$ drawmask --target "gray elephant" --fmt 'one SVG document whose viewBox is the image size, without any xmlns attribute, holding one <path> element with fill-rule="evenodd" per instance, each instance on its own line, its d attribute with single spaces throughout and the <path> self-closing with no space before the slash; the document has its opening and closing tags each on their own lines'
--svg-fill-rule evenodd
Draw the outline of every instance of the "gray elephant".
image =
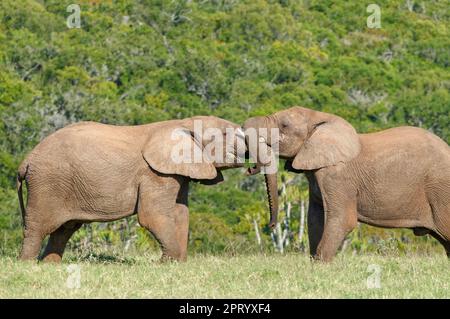
<svg viewBox="0 0 450 319">
<path fill-rule="evenodd" d="M 60 261 L 69 238 L 83 223 L 111 221 L 137 214 L 139 223 L 153 234 L 161 245 L 163 259 L 172 258 L 178 260 L 186 260 L 188 233 L 188 187 L 190 179 L 213 185 L 223 180 L 221 170 L 241 166 L 245 151 L 244 136 L 238 125 L 219 118 L 206 116 L 161 122 L 137 126 L 116 126 L 84 121 L 61 129 L 46 138 L 32 150 L 19 167 L 17 181 L 18 194 L 24 222 L 24 238 L 20 259 L 34 259 L 38 257 L 43 239 L 50 234 L 49 241 L 41 258 L 46 261 Z M 22 181 L 26 182 L 28 193 L 27 208 L 23 204 L 22 191 Z"/>
<path fill-rule="evenodd" d="M 286 159 L 286 168 L 297 173 L 304 172 L 309 182 L 309 204 L 308 221 L 310 252 L 315 259 L 330 261 L 334 256 L 346 235 L 357 225 L 357 221 L 376 226 L 390 228 L 408 228 L 413 230 L 416 235 L 430 234 L 442 244 L 450 258 L 450 148 L 443 140 L 428 131 L 414 127 L 399 127 L 368 134 L 357 134 L 354 128 L 343 119 L 337 116 L 301 107 L 295 107 L 263 117 L 249 118 L 244 125 L 244 130 L 278 129 L 278 137 L 272 139 L 270 135 L 261 136 L 259 146 L 249 145 L 250 156 L 257 158 L 258 164 L 251 173 L 256 173 L 260 167 L 267 166 L 269 162 L 260 155 L 269 152 L 273 147 L 278 149 L 280 158 Z M 271 201 L 272 224 L 276 220 L 277 208 L 272 204 L 277 202 L 276 173 L 266 175 L 267 186 Z"/>
</svg>

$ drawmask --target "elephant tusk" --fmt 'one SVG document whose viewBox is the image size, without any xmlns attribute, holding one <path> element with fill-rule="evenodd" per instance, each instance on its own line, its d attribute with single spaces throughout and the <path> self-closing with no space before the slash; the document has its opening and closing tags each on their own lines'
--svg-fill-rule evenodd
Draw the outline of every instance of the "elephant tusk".
<svg viewBox="0 0 450 319">
<path fill-rule="evenodd" d="M 240 128 L 238 128 L 236 132 L 236 136 L 239 138 L 241 138 L 245 140 L 245 135 L 242 129 Z"/>
</svg>

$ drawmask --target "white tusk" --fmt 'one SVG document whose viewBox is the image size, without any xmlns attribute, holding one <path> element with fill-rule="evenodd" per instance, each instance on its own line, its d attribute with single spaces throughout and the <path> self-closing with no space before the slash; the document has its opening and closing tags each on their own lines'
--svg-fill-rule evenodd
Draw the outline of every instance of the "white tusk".
<svg viewBox="0 0 450 319">
<path fill-rule="evenodd" d="M 245 139 L 245 135 L 241 128 L 238 128 L 236 133 L 237 137 L 244 139 Z"/>
</svg>

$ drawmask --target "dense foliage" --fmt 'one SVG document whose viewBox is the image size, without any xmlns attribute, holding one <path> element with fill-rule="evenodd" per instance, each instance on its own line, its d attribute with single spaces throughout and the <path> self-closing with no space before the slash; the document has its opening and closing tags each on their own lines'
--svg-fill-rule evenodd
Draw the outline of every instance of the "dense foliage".
<svg viewBox="0 0 450 319">
<path fill-rule="evenodd" d="M 381 9 L 381 28 L 369 29 L 366 24 L 368 3 L 361 1 L 301 0 L 157 0 L 79 1 L 81 9 L 81 28 L 68 28 L 66 21 L 70 14 L 66 7 L 75 0 L 1 0 L 0 7 L 0 243 L 1 251 L 16 250 L 21 237 L 21 221 L 14 187 L 17 166 L 29 150 L 51 132 L 72 122 L 90 120 L 116 124 L 138 124 L 202 114 L 213 114 L 241 124 L 249 116 L 270 113 L 296 104 L 337 114 L 347 119 L 362 133 L 405 124 L 423 126 L 450 142 L 450 30 L 449 1 L 376 1 Z M 257 232 L 261 232 L 261 249 L 273 248 L 268 227 L 265 193 L 261 176 L 249 178 L 236 169 L 227 173 L 225 183 L 215 187 L 193 185 L 190 196 L 191 216 L 190 250 L 243 252 L 258 247 Z M 71 246 L 85 248 L 91 245 L 138 247 L 155 246 L 148 234 L 137 226 L 135 218 L 110 224 L 87 225 L 74 236 Z M 349 243 L 354 250 L 397 248 L 409 241 L 431 245 L 427 239 L 414 239 L 409 231 L 383 231 L 367 227 L 361 227 L 350 235 Z M 304 249 L 306 237 L 298 238 L 300 199 L 306 199 L 306 182 L 301 178 L 283 172 L 286 189 L 282 201 L 282 208 L 291 203 L 292 214 L 288 236 L 293 249 Z"/>
</svg>

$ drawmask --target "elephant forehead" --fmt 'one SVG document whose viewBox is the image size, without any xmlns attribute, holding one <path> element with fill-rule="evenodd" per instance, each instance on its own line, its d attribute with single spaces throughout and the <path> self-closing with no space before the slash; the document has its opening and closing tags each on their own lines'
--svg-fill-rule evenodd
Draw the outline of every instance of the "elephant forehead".
<svg viewBox="0 0 450 319">
<path fill-rule="evenodd" d="M 298 109 L 294 109 L 290 109 L 281 111 L 275 114 L 275 116 L 280 123 L 281 125 L 284 122 L 298 126 L 307 122 L 307 114 Z"/>
</svg>

